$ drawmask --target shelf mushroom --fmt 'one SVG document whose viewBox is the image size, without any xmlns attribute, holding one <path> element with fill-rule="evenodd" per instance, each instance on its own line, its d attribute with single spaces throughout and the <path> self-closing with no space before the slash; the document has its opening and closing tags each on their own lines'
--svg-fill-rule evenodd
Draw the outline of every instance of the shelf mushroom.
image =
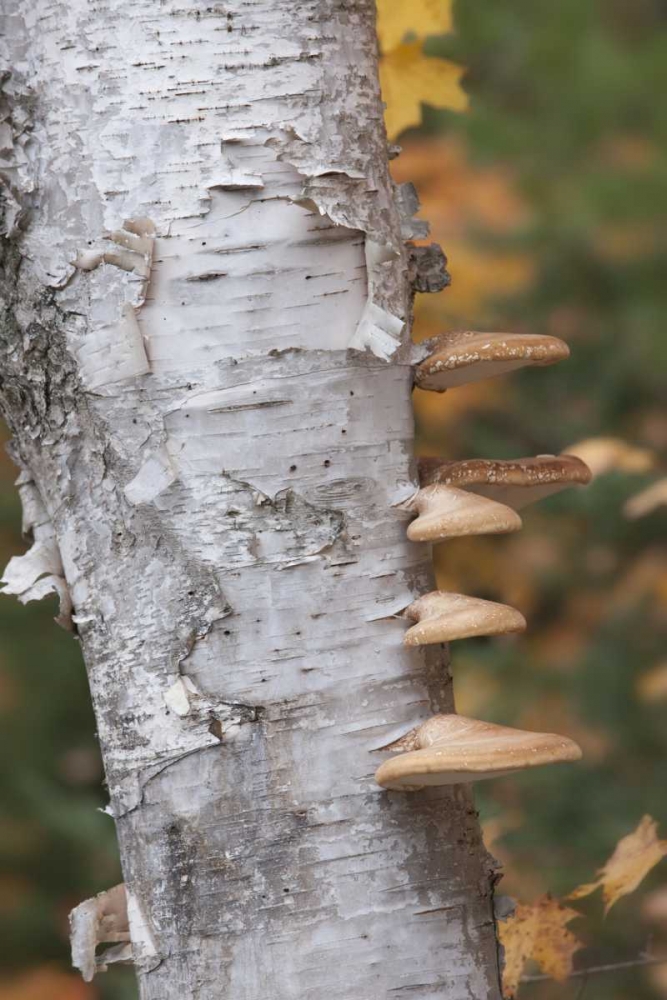
<svg viewBox="0 0 667 1000">
<path fill-rule="evenodd" d="M 539 455 L 535 457 L 506 460 L 477 459 L 458 461 L 446 461 L 436 458 L 423 458 L 419 460 L 419 477 L 423 488 L 430 489 L 437 485 L 466 490 L 517 510 L 569 487 L 588 484 L 592 478 L 592 473 L 586 464 L 576 456 L 564 455 Z"/>
<path fill-rule="evenodd" d="M 616 471 L 635 473 L 642 473 L 647 472 L 654 468 L 656 456 L 651 450 L 635 446 L 620 438 L 608 437 L 592 437 L 567 446 L 568 455 L 576 455 L 588 465 L 594 478 L 609 472 Z"/>
<path fill-rule="evenodd" d="M 579 760 L 582 755 L 579 746 L 570 739 L 556 734 L 531 732 L 480 721 L 453 714 L 438 714 L 382 750 L 398 751 L 396 756 L 385 761 L 377 770 L 375 778 L 380 786 L 393 790 L 417 791 L 426 786 L 442 786 L 486 779 L 542 765 Z"/>
<path fill-rule="evenodd" d="M 435 591 L 424 595 L 409 605 L 403 613 L 406 618 L 416 622 L 405 634 L 403 641 L 405 645 L 412 646 L 446 642 L 476 636 L 502 635 L 524 631 L 527 623 L 521 613 L 506 605 L 463 595 L 439 591 Z"/>
<path fill-rule="evenodd" d="M 420 346 L 429 352 L 427 357 L 415 366 L 415 383 L 421 389 L 442 392 L 450 388 L 503 374 L 525 366 L 545 366 L 566 359 L 569 355 L 569 347 L 556 337 L 525 334 L 465 331 L 448 333 L 424 342 Z"/>
<path fill-rule="evenodd" d="M 507 506 L 458 488 L 439 484 L 435 484 L 420 489 L 403 507 L 419 516 L 407 527 L 408 538 L 414 542 L 438 541 L 453 537 L 493 533 L 506 533 L 518 530 L 522 525 L 521 519 L 517 513 Z"/>
</svg>

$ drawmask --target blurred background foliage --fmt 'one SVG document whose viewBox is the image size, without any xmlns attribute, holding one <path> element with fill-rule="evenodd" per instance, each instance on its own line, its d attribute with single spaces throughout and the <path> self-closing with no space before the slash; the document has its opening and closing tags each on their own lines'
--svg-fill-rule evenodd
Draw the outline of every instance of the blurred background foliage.
<svg viewBox="0 0 667 1000">
<path fill-rule="evenodd" d="M 502 723 L 569 734 L 584 748 L 583 763 L 478 785 L 476 793 L 488 845 L 506 872 L 499 891 L 530 902 L 546 890 L 562 896 L 593 874 L 647 811 L 667 830 L 667 562 L 665 502 L 641 518 L 629 519 L 623 509 L 628 499 L 665 475 L 667 443 L 667 144 L 667 120 L 659 97 L 667 83 L 667 5 L 659 0 L 494 0 L 459 0 L 454 5 L 454 33 L 427 40 L 425 51 L 468 67 L 463 83 L 471 101 L 467 114 L 424 108 L 423 126 L 400 134 L 401 156 L 392 163 L 396 180 L 415 182 L 432 234 L 448 255 L 452 286 L 440 295 L 417 297 L 415 339 L 454 329 L 512 330 L 556 335 L 570 343 L 570 361 L 437 394 L 415 391 L 419 452 L 425 456 L 509 458 L 564 451 L 581 439 L 615 437 L 625 443 L 587 489 L 571 490 L 522 512 L 525 528 L 516 535 L 454 540 L 436 549 L 438 586 L 515 605 L 528 617 L 529 631 L 519 638 L 471 640 L 451 648 L 458 712 Z M 572 927 L 590 946 L 576 958 L 579 966 L 621 961 L 638 956 L 652 937 L 667 941 L 665 914 L 657 921 L 650 893 L 667 881 L 665 862 L 603 921 L 599 896 L 578 905 L 590 920 Z M 521 997 L 611 1000 L 667 997 L 667 973 L 661 966 L 557 984 L 525 984 Z"/>
<path fill-rule="evenodd" d="M 437 394 L 415 393 L 420 454 L 450 457 L 517 457 L 562 451 L 581 439 L 612 436 L 626 443 L 631 457 L 611 459 L 589 488 L 562 494 L 524 512 L 524 530 L 514 536 L 455 540 L 435 552 L 440 587 L 514 604 L 528 617 L 529 631 L 518 639 L 458 642 L 452 652 L 458 711 L 481 718 L 572 735 L 584 747 L 584 763 L 476 786 L 487 843 L 505 867 L 501 891 L 528 901 L 547 891 L 562 895 L 590 877 L 647 811 L 667 830 L 667 655 L 665 641 L 667 563 L 665 502 L 641 518 L 627 518 L 625 501 L 665 474 L 667 341 L 662 326 L 667 310 L 667 117 L 661 107 L 667 81 L 667 6 L 663 0 L 459 0 L 454 6 L 454 32 L 428 38 L 425 52 L 468 67 L 463 84 L 471 102 L 466 115 L 424 107 L 423 125 L 401 133 L 402 155 L 391 164 L 396 180 L 415 182 L 433 235 L 449 255 L 452 287 L 439 296 L 418 296 L 415 335 L 418 340 L 457 327 L 540 332 L 563 337 L 573 349 L 570 362 Z M 106 802 L 85 676 L 76 643 L 52 624 L 50 602 L 24 607 L 9 599 L 0 601 L 0 936 L 3 943 L 0 1000 L 127 1000 L 135 995 L 130 970 L 115 969 L 89 986 L 68 972 L 67 912 L 74 904 L 120 880 L 112 821 L 100 811 Z M 580 965 L 628 960 L 662 937 L 667 955 L 667 903 L 655 904 L 667 875 L 665 862 L 603 922 L 599 895 L 578 904 L 589 919 Z M 636 1000 L 667 996 L 667 972 L 660 966 L 556 984 L 525 984 L 520 995 L 541 1000 Z M 24 551 L 12 464 L 0 460 L 0 560 Z"/>
</svg>

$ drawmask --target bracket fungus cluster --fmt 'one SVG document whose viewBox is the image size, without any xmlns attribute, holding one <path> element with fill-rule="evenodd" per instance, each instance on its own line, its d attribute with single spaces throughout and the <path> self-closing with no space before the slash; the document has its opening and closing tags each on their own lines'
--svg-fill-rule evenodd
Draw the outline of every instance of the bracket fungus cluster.
<svg viewBox="0 0 667 1000">
<path fill-rule="evenodd" d="M 575 455 L 540 455 L 508 461 L 485 459 L 447 461 L 437 458 L 422 459 L 418 462 L 420 489 L 401 507 L 415 516 L 407 528 L 408 539 L 417 542 L 438 542 L 469 535 L 509 533 L 522 528 L 519 509 L 568 487 L 586 485 L 592 479 L 590 468 Z M 579 760 L 582 752 L 573 740 L 554 734 L 529 732 L 449 714 L 438 714 L 381 750 L 393 753 L 376 771 L 376 782 L 386 789 L 415 791 L 427 786 L 475 781 L 546 764 Z M 518 334 L 466 332 L 448 334 L 424 343 L 428 355 L 420 359 L 415 368 L 415 384 L 420 388 L 437 392 L 530 365 L 545 366 L 569 357 L 569 348 L 557 338 Z M 505 605 L 464 595 L 434 591 L 419 598 L 405 609 L 402 616 L 412 623 L 403 637 L 406 646 L 442 643 L 474 636 L 495 636 L 524 631 L 527 623 L 519 611 Z"/>
<path fill-rule="evenodd" d="M 423 596 L 411 604 L 404 612 L 405 617 L 417 623 L 407 630 L 403 639 L 405 645 L 421 645 L 433 643 L 442 643 L 469 637 L 499 635 L 523 631 L 526 627 L 525 618 L 516 610 L 506 605 L 458 594 L 435 591 Z"/>
<path fill-rule="evenodd" d="M 408 538 L 412 541 L 440 541 L 448 538 L 491 533 L 508 533 L 519 529 L 522 523 L 518 514 L 503 504 L 478 496 L 472 496 L 464 491 L 453 487 L 434 484 L 421 488 L 405 507 L 419 516 L 407 528 Z"/>
<path fill-rule="evenodd" d="M 429 785 L 445 785 L 480 780 L 546 764 L 579 760 L 582 752 L 574 741 L 556 734 L 534 733 L 471 719 L 454 714 L 441 714 L 433 717 L 398 741 L 382 749 L 401 751 L 398 755 L 384 762 L 376 772 L 376 780 L 383 787 L 399 790 L 417 790 Z"/>
<path fill-rule="evenodd" d="M 419 388 L 432 391 L 443 392 L 450 388 L 503 374 L 527 366 L 544 366 L 566 359 L 569 355 L 569 349 L 564 342 L 555 337 L 524 334 L 464 332 L 448 333 L 424 342 L 421 346 L 429 353 L 417 366 L 415 372 L 415 383 Z"/>
<path fill-rule="evenodd" d="M 439 459 L 428 458 L 419 460 L 420 481 L 425 488 L 437 485 L 457 490 L 465 490 L 511 508 L 515 511 L 571 486 L 586 485 L 591 481 L 592 475 L 590 470 L 582 460 L 572 455 L 540 455 L 535 457 L 507 460 L 480 459 L 459 461 L 443 461 Z"/>
</svg>

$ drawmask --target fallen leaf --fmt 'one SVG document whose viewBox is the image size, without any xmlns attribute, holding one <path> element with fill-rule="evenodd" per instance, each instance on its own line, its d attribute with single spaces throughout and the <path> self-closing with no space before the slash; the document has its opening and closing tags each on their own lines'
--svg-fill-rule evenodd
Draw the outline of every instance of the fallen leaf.
<svg viewBox="0 0 667 1000">
<path fill-rule="evenodd" d="M 427 103 L 436 107 L 464 111 L 468 105 L 467 96 L 459 85 L 464 69 L 448 60 L 426 56 L 422 53 L 422 42 L 418 41 L 402 43 L 386 55 L 380 62 L 380 79 L 383 98 L 386 104 L 385 119 L 388 135 L 391 140 L 408 127 L 421 124 L 421 103 Z"/>
<path fill-rule="evenodd" d="M 645 815 L 634 832 L 622 838 L 618 843 L 611 857 L 599 871 L 597 881 L 579 886 L 567 898 L 571 900 L 583 898 L 602 886 L 606 915 L 619 898 L 634 891 L 648 873 L 667 853 L 667 840 L 659 840 L 657 834 L 657 823 L 651 816 Z"/>
<path fill-rule="evenodd" d="M 536 962 L 544 973 L 559 982 L 566 980 L 572 973 L 574 953 L 582 947 L 582 943 L 567 927 L 568 923 L 581 915 L 573 909 L 564 906 L 557 900 L 545 895 L 532 904 L 517 903 L 514 914 L 498 924 L 499 939 L 504 949 L 503 994 L 504 998 L 511 998 L 516 994 L 525 965 L 531 959 Z"/>
<path fill-rule="evenodd" d="M 443 34 L 452 30 L 452 0 L 413 0 L 409 3 L 404 0 L 377 0 L 377 29 L 383 54 L 389 52 L 401 44 L 407 34 L 411 33 L 422 39 L 428 35 Z"/>
</svg>

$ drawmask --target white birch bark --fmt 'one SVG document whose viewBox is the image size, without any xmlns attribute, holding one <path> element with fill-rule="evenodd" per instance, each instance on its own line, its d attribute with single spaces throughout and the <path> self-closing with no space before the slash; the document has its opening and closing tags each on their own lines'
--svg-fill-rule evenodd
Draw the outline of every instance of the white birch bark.
<svg viewBox="0 0 667 1000">
<path fill-rule="evenodd" d="M 453 702 L 444 652 L 402 647 L 403 623 L 390 616 L 433 587 L 428 550 L 405 540 L 405 517 L 393 506 L 413 492 L 409 349 L 410 290 L 401 222 L 390 183 L 378 85 L 373 0 L 236 0 L 204 6 L 205 0 L 2 0 L 6 59 L 12 70 L 3 87 L 0 164 L 5 196 L 3 255 L 2 402 L 13 433 L 28 527 L 41 547 L 12 568 L 9 588 L 25 600 L 56 590 L 67 621 L 71 602 L 89 677 L 128 893 L 130 930 L 143 1000 L 496 999 L 499 993 L 492 897 L 493 873 L 467 789 L 435 789 L 409 795 L 381 791 L 372 780 L 380 747 Z"/>
</svg>

